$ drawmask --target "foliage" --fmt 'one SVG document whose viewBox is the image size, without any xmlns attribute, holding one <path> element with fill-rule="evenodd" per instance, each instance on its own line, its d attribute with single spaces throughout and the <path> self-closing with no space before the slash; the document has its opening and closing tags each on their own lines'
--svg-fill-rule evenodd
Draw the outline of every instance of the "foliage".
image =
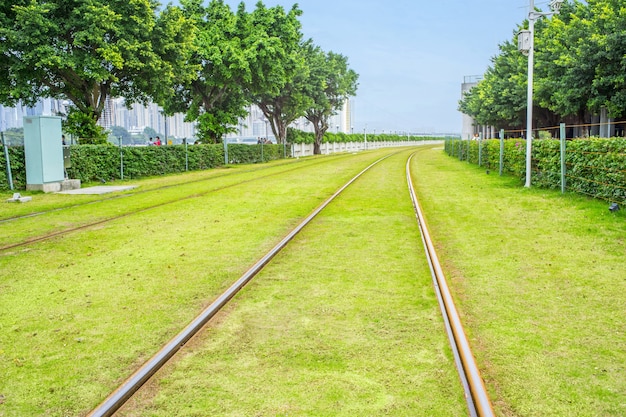
<svg viewBox="0 0 626 417">
<path fill-rule="evenodd" d="M 10 146 L 12 147 L 7 147 L 11 169 L 11 176 L 14 188 L 18 190 L 26 188 L 26 178 L 25 155 L 23 146 Z M 1 151 L 0 156 L 0 190 L 9 190 L 9 183 L 7 175 L 6 162 L 4 151 Z"/>
<path fill-rule="evenodd" d="M 182 145 L 125 147 L 107 146 L 98 145 L 86 146 L 74 146 L 70 147 L 72 167 L 67 170 L 69 177 L 79 179 L 84 182 L 117 180 L 121 178 L 120 162 L 123 157 L 124 178 L 138 178 L 185 172 L 185 156 L 187 152 L 187 164 L 190 171 L 214 168 L 224 164 L 224 146 L 220 144 L 210 145 L 192 145 L 186 147 Z M 282 158 L 284 153 L 283 146 L 275 145 L 254 145 L 232 144 L 228 146 L 229 163 L 239 164 L 258 163 Z"/>
<path fill-rule="evenodd" d="M 113 137 L 116 141 L 120 138 L 122 139 L 122 143 L 128 145 L 132 144 L 132 137 L 130 133 L 123 127 L 119 126 L 112 126 L 110 129 L 110 133 L 109 137 Z"/>
<path fill-rule="evenodd" d="M 534 124 L 538 126 L 553 126 L 563 121 L 573 124 L 589 123 L 592 115 L 607 109 L 610 118 L 626 117 L 626 79 L 623 75 L 626 50 L 626 9 L 620 0 L 591 0 L 586 2 L 578 1 L 566 2 L 558 13 L 549 19 L 539 19 L 535 27 L 535 101 Z M 515 40 L 507 41 L 500 46 L 500 53 L 491 60 L 493 64 L 487 71 L 483 80 L 462 98 L 459 104 L 459 110 L 473 117 L 477 124 L 492 125 L 508 129 L 520 127 L 525 120 L 526 99 L 527 61 L 517 50 Z"/>
<path fill-rule="evenodd" d="M 605 200 L 626 203 L 626 173 L 623 168 L 626 164 L 626 139 L 621 138 L 601 139 L 596 138 L 566 141 L 566 185 L 567 189 L 578 193 Z M 532 173 L 531 183 L 537 187 L 561 189 L 561 167 L 560 140 L 533 140 Z M 478 164 L 480 150 L 482 166 L 495 172 L 499 170 L 500 150 L 500 140 L 477 141 L 447 140 L 445 146 L 446 154 L 474 164 Z M 526 141 L 521 139 L 508 139 L 504 141 L 503 172 L 514 176 L 523 181 L 526 174 Z"/>
<path fill-rule="evenodd" d="M 0 67 L 5 75 L 0 80 L 0 103 L 13 105 L 20 101 L 30 105 L 41 97 L 65 98 L 70 100 L 78 110 L 96 121 L 100 118 L 107 98 L 113 96 L 125 97 L 129 102 L 146 100 L 151 87 L 166 79 L 166 69 L 152 49 L 152 40 L 157 3 L 151 0 L 60 0 L 52 2 L 38 2 L 26 0 L 2 2 L 0 9 Z"/>
<path fill-rule="evenodd" d="M 500 46 L 500 54 L 492 59 L 492 65 L 488 69 L 482 81 L 465 95 L 459 105 L 459 110 L 466 114 L 473 116 L 478 124 L 500 126 L 510 128 L 520 127 L 525 119 L 526 101 L 526 61 L 517 49 L 516 42 L 508 41 Z"/>
<path fill-rule="evenodd" d="M 328 119 L 338 111 L 349 97 L 356 94 L 358 75 L 352 70 L 348 68 L 347 57 L 332 52 L 324 53 L 320 48 L 309 43 L 305 47 L 307 62 L 310 72 L 307 82 L 307 96 L 313 101 L 305 113 L 305 117 L 313 124 L 315 131 L 314 154 L 321 154 L 321 145 L 324 135 L 329 128 Z"/>
<path fill-rule="evenodd" d="M 69 133 L 79 138 L 78 141 L 79 144 L 103 144 L 107 142 L 108 135 L 102 127 L 98 125 L 94 114 L 83 112 L 74 107 L 70 109 L 67 119 L 64 123 L 64 130 Z"/>
<path fill-rule="evenodd" d="M 24 128 L 11 128 L 4 132 L 3 133 L 4 139 L 7 146 L 23 146 L 24 142 Z"/>
<path fill-rule="evenodd" d="M 282 6 L 266 7 L 260 1 L 247 20 L 247 26 L 253 33 L 248 42 L 257 51 L 251 58 L 251 83 L 248 93 L 249 99 L 260 108 L 270 124 L 273 133 L 279 143 L 284 143 L 286 136 L 287 126 L 303 114 L 309 102 L 304 92 L 304 84 L 309 70 L 303 56 L 301 25 L 298 19 L 302 13 L 296 3 L 287 13 Z"/>
<path fill-rule="evenodd" d="M 202 6 L 202 0 L 182 0 L 182 10 L 171 7 L 167 11 L 170 20 L 180 12 L 179 20 L 184 18 L 187 23 L 189 36 L 182 40 L 184 46 L 173 55 L 165 58 L 173 65 L 181 67 L 174 76 L 172 88 L 164 90 L 160 96 L 160 101 L 167 113 L 186 112 L 186 121 L 199 121 L 198 129 L 199 139 L 206 143 L 218 143 L 224 134 L 233 132 L 239 117 L 244 117 L 247 101 L 243 93 L 251 78 L 248 57 L 255 53 L 245 45 L 246 39 L 251 35 L 245 23 L 246 19 L 245 12 L 235 13 L 221 0 L 212 0 L 207 7 Z M 175 26 L 181 26 L 178 21 Z"/>
</svg>

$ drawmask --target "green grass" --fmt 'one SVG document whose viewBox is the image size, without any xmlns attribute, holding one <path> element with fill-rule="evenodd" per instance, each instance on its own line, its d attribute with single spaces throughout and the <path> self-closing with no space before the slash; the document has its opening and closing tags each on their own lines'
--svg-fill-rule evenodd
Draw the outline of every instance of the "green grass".
<svg viewBox="0 0 626 417">
<path fill-rule="evenodd" d="M 440 255 L 469 330 L 474 348 L 499 414 L 505 416 L 609 416 L 626 415 L 626 269 L 626 225 L 624 213 L 611 214 L 606 203 L 551 191 L 523 188 L 517 180 L 485 175 L 485 171 L 449 157 L 438 151 L 420 154 L 413 165 L 417 191 L 433 236 L 439 245 Z"/>
<path fill-rule="evenodd" d="M 170 181 L 176 188 L 81 207 L 1 224 L 2 242 L 34 236 L 87 221 L 212 189 L 217 190 L 68 235 L 0 253 L 0 416 L 81 415 L 98 404 L 110 390 L 155 351 L 332 192 L 374 160 L 392 149 L 349 156 L 316 160 L 301 169 L 267 166 L 278 174 L 221 190 L 225 186 L 263 174 L 235 168 L 223 177 L 220 172 L 188 174 L 216 176 L 205 182 L 183 184 L 191 177 L 181 176 L 144 180 L 141 187 L 157 187 Z M 192 348 L 177 365 L 167 369 L 128 415 L 208 415 L 287 415 L 466 415 L 432 290 L 404 179 L 407 151 L 384 162 L 331 205 L 215 321 L 208 332 L 192 341 Z M 517 180 L 499 177 L 445 155 L 439 150 L 420 150 L 413 162 L 416 189 L 498 416 L 626 416 L 626 273 L 626 212 L 609 213 L 606 203 L 551 191 L 522 188 Z M 72 197 L 37 194 L 34 202 L 48 208 L 67 205 Z M 36 210 L 7 203 L 2 209 Z M 12 216 L 0 211 L 0 219 Z"/>
<path fill-rule="evenodd" d="M 195 315 L 322 201 L 355 174 L 387 151 L 335 159 L 284 175 L 271 176 L 260 182 L 253 181 L 196 198 L 188 199 L 86 230 L 0 254 L 0 394 L 4 399 L 0 412 L 7 416 L 51 415 L 77 415 L 95 406 L 110 390 L 175 334 Z M 32 227 L 29 218 L 1 225 L 16 232 Z M 102 205 L 87 205 L 83 215 L 101 216 Z M 115 200 L 121 210 L 127 210 L 127 199 Z M 75 213 L 71 211 L 64 214 L 67 222 L 75 222 Z"/>
<path fill-rule="evenodd" d="M 321 213 L 235 300 L 207 331 L 197 338 L 178 363 L 169 367 L 147 393 L 121 415 L 160 416 L 190 415 L 257 416 L 416 416 L 461 416 L 466 414 L 462 392 L 448 345 L 419 235 L 404 176 L 404 165 L 409 152 L 405 151 L 376 166 Z"/>
<path fill-rule="evenodd" d="M 0 228 L 0 247 L 18 243 L 40 236 L 78 227 L 87 224 L 133 213 L 139 210 L 179 201 L 184 198 L 199 196 L 235 185 L 242 181 L 257 181 L 262 188 L 263 178 L 284 173 L 318 164 L 319 159 L 311 158 L 301 161 L 288 163 L 280 161 L 260 166 L 246 166 L 197 172 L 182 175 L 133 181 L 137 188 L 129 191 L 100 195 L 86 195 L 36 194 L 32 203 L 0 205 L 0 215 L 7 219 L 17 216 L 58 208 L 65 209 L 36 216 L 20 219 L 20 227 L 11 227 L 12 219 L 5 223 L 6 227 Z"/>
</svg>

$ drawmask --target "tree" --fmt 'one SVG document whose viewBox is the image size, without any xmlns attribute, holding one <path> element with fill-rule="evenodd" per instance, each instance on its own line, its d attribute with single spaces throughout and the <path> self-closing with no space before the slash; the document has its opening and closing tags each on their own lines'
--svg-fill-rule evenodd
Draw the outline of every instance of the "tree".
<svg viewBox="0 0 626 417">
<path fill-rule="evenodd" d="M 535 84 L 536 96 L 540 104 L 563 117 L 571 117 L 575 123 L 584 123 L 588 108 L 589 100 L 592 95 L 592 87 L 597 65 L 596 60 L 592 58 L 594 47 L 590 41 L 590 32 L 589 11 L 587 5 L 565 3 L 562 7 L 560 13 L 552 17 L 542 28 L 541 36 L 536 37 L 537 50 L 536 71 L 537 76 Z"/>
<path fill-rule="evenodd" d="M 302 13 L 296 3 L 288 13 L 280 6 L 266 8 L 262 2 L 258 2 L 254 11 L 249 16 L 247 26 L 251 31 L 251 36 L 247 38 L 246 45 L 254 54 L 249 56 L 251 69 L 251 81 L 247 90 L 248 96 L 261 110 L 269 122 L 278 143 L 285 143 L 287 126 L 303 114 L 306 107 L 307 99 L 302 90 L 302 82 L 307 78 L 307 69 L 302 51 L 302 40 L 301 25 L 298 19 Z"/>
<path fill-rule="evenodd" d="M 110 135 L 117 140 L 120 138 L 122 139 L 122 143 L 127 144 L 131 144 L 132 142 L 132 137 L 130 133 L 123 127 L 119 126 L 112 126 L 110 129 L 111 132 Z"/>
<path fill-rule="evenodd" d="M 343 105 L 347 98 L 356 94 L 358 75 L 353 70 L 349 69 L 346 57 L 332 52 L 324 53 L 320 48 L 308 43 L 305 47 L 307 62 L 310 72 L 306 83 L 307 89 L 306 94 L 311 100 L 311 104 L 305 113 L 305 117 L 313 124 L 315 132 L 314 154 L 321 154 L 321 145 L 323 137 L 329 127 L 328 122 L 329 117 L 335 114 Z"/>
<path fill-rule="evenodd" d="M 500 54 L 492 58 L 492 64 L 487 70 L 479 84 L 468 92 L 459 103 L 459 110 L 473 117 L 477 124 L 501 126 L 509 128 L 518 128 L 522 126 L 525 119 L 525 113 L 527 105 L 526 99 L 527 67 L 527 59 L 518 51 L 515 37 L 512 41 L 507 41 L 499 46 Z"/>
<path fill-rule="evenodd" d="M 20 101 L 31 105 L 41 97 L 68 98 L 85 117 L 80 118 L 78 130 L 87 123 L 93 126 L 84 130 L 97 133 L 96 123 L 102 113 L 107 98 L 113 96 L 125 97 L 128 103 L 147 100 L 153 84 L 167 76 L 168 67 L 164 66 L 151 47 L 157 3 L 151 0 L 57 0 L 52 3 L 32 0 L 13 0 L 0 4 L 0 67 L 5 75 L 0 80 L 0 104 L 13 105 Z"/>
<path fill-rule="evenodd" d="M 248 35 L 248 28 L 241 22 L 246 20 L 245 11 L 242 3 L 236 15 L 222 0 L 212 0 L 206 8 L 202 6 L 202 0 L 182 0 L 182 15 L 192 23 L 191 27 L 195 35 L 190 40 L 192 44 L 188 49 L 187 55 L 169 61 L 184 68 L 173 76 L 173 87 L 161 96 L 161 103 L 167 113 L 184 112 L 188 121 L 199 121 L 198 131 L 200 137 L 209 142 L 218 142 L 224 134 L 234 131 L 239 117 L 246 116 L 245 107 L 248 103 L 243 90 L 251 81 L 249 62 L 249 57 L 254 51 L 246 50 L 243 42 Z"/>
</svg>

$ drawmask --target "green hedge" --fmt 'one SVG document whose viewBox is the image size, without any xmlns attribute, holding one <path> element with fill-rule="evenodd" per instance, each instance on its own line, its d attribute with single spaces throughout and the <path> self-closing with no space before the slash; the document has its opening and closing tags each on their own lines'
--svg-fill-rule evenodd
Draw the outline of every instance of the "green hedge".
<svg viewBox="0 0 626 417">
<path fill-rule="evenodd" d="M 18 190 L 26 188 L 26 181 L 25 158 L 24 150 L 23 146 L 19 146 L 15 147 L 7 147 L 8 151 L 11 168 L 11 174 L 14 188 Z M 2 151 L 0 159 L 0 190 L 8 190 L 10 189 L 7 175 L 6 162 L 4 151 Z"/>
<path fill-rule="evenodd" d="M 566 186 L 567 190 L 610 201 L 626 202 L 626 139 L 621 138 L 600 139 L 599 138 L 570 140 L 566 141 Z M 560 140 L 533 140 L 532 170 L 531 182 L 534 186 L 557 189 L 561 189 L 561 167 Z M 480 153 L 480 165 L 495 172 L 499 169 L 500 149 L 500 141 L 496 139 L 483 141 L 447 140 L 445 146 L 445 152 L 449 155 L 478 165 Z M 504 143 L 504 157 L 503 172 L 516 176 L 523 182 L 526 175 L 526 141 L 522 139 L 506 139 Z"/>
<path fill-rule="evenodd" d="M 326 132 L 323 139 L 322 143 L 337 143 L 360 142 L 365 142 L 365 135 L 362 133 L 346 134 L 342 132 L 334 133 L 330 132 Z M 314 133 L 310 132 L 305 132 L 289 128 L 287 136 L 287 141 L 290 143 L 301 144 L 299 143 L 313 144 L 315 139 Z M 367 142 L 399 142 L 406 141 L 410 138 L 406 135 L 388 134 L 375 134 L 367 133 Z M 445 138 L 439 137 L 417 136 L 410 136 L 411 141 L 442 140 Z"/>
<path fill-rule="evenodd" d="M 123 157 L 123 178 L 128 179 L 185 172 L 185 155 L 187 151 L 188 169 L 191 171 L 209 169 L 224 165 L 224 144 L 209 144 L 207 145 L 189 145 L 185 151 L 185 145 L 132 147 L 118 147 L 110 145 L 80 145 L 70 146 L 71 167 L 67 169 L 68 178 L 81 179 L 81 182 L 108 181 L 120 179 L 121 175 L 120 164 Z M 283 158 L 285 153 L 290 154 L 289 146 L 286 150 L 282 145 L 260 145 L 228 144 L 229 163 L 236 164 L 258 163 Z M 10 160 L 14 185 L 15 189 L 25 189 L 26 183 L 24 147 L 9 147 Z M 0 190 L 9 190 L 4 155 L 0 163 Z"/>
</svg>

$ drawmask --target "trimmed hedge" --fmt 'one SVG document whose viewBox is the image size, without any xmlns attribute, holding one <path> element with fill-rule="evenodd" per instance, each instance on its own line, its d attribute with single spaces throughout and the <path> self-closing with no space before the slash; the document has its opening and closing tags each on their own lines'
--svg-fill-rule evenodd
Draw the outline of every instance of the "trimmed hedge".
<svg viewBox="0 0 626 417">
<path fill-rule="evenodd" d="M 121 179 L 120 163 L 123 158 L 123 171 L 125 179 L 137 178 L 185 172 L 185 145 L 130 147 L 121 148 L 109 144 L 105 145 L 70 145 L 71 167 L 67 169 L 68 178 L 79 179 L 83 182 L 106 181 Z M 234 164 L 258 163 L 283 158 L 286 149 L 281 145 L 260 145 L 228 144 L 229 163 Z M 189 171 L 209 169 L 224 165 L 224 144 L 208 144 L 206 145 L 188 145 L 187 150 L 188 167 Z M 14 189 L 25 189 L 26 183 L 24 147 L 9 147 Z M 6 172 L 6 165 L 4 155 L 0 162 L 0 190 L 10 190 Z M 290 157 L 289 146 L 286 151 Z"/>
<path fill-rule="evenodd" d="M 18 146 L 16 147 L 7 147 L 8 151 L 11 168 L 11 174 L 14 188 L 18 190 L 22 190 L 26 188 L 26 178 L 25 159 L 25 155 L 23 146 Z M 10 190 L 7 174 L 5 153 L 3 150 L 0 159 L 0 190 Z"/>
<path fill-rule="evenodd" d="M 569 140 L 566 143 L 566 189 L 578 193 L 609 201 L 626 202 L 626 138 L 615 138 L 605 139 L 593 138 Z M 556 189 L 561 189 L 561 167 L 560 140 L 533 140 L 532 171 L 531 181 L 534 186 Z M 494 139 L 481 141 L 447 140 L 445 146 L 445 153 L 474 164 L 479 164 L 479 150 L 481 165 L 493 171 L 499 170 L 500 140 Z M 504 143 L 504 157 L 503 172 L 507 173 L 519 178 L 522 183 L 526 178 L 526 141 L 522 139 L 506 139 Z"/>
<path fill-rule="evenodd" d="M 322 143 L 337 143 L 360 142 L 365 142 L 365 135 L 361 133 L 346 134 L 342 132 L 335 133 L 329 132 L 325 132 Z M 287 134 L 287 142 L 297 144 L 303 143 L 308 144 L 313 144 L 315 140 L 315 135 L 311 132 L 305 132 L 289 128 Z M 387 134 L 375 134 L 367 133 L 367 142 L 398 142 L 407 141 L 408 139 L 407 135 Z M 443 140 L 443 137 L 410 136 L 411 141 Z"/>
</svg>

